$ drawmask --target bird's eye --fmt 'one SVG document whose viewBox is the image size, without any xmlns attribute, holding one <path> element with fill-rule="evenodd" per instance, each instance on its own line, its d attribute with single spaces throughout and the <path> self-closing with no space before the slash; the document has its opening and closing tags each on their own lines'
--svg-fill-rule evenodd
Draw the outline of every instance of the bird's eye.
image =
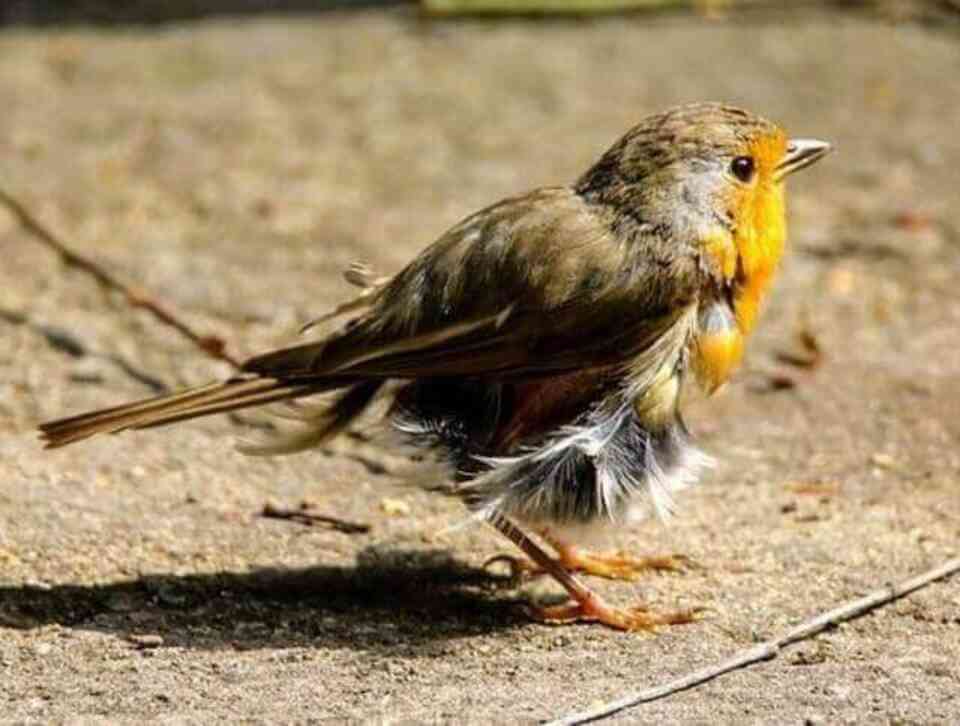
<svg viewBox="0 0 960 726">
<path fill-rule="evenodd" d="M 754 160 L 748 156 L 737 156 L 731 163 L 731 171 L 734 176 L 742 182 L 746 183 L 750 181 L 754 175 L 755 167 Z"/>
</svg>

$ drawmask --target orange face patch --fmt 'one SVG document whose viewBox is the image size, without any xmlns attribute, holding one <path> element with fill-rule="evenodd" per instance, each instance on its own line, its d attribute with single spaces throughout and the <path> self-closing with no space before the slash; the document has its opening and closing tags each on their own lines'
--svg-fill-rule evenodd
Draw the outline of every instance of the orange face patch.
<svg viewBox="0 0 960 726">
<path fill-rule="evenodd" d="M 752 183 L 736 190 L 733 205 L 735 224 L 734 244 L 738 254 L 738 265 L 735 284 L 734 307 L 739 328 L 744 335 L 753 329 L 762 299 L 769 286 L 783 252 L 786 235 L 785 203 L 782 183 L 775 178 L 776 167 L 786 152 L 787 138 L 779 129 L 777 133 L 765 135 L 749 143 L 747 152 L 755 160 L 756 176 Z"/>
</svg>

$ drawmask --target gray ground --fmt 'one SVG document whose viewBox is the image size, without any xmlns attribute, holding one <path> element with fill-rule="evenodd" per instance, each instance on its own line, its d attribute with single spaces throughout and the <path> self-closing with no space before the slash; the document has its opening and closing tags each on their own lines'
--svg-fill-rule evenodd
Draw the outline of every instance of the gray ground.
<svg viewBox="0 0 960 726">
<path fill-rule="evenodd" d="M 5 32 L 0 38 L 0 169 L 3 183 L 82 250 L 171 303 L 200 328 L 222 335 L 239 355 L 285 341 L 298 324 L 348 294 L 338 271 L 357 258 L 389 273 L 462 215 L 512 192 L 572 178 L 638 117 L 676 102 L 713 98 L 737 102 L 784 122 L 792 132 L 835 140 L 839 153 L 791 183 L 792 250 L 741 375 L 719 396 L 692 406 L 693 427 L 720 465 L 684 501 L 677 520 L 616 533 L 612 543 L 637 552 L 686 552 L 702 569 L 599 587 L 617 602 L 709 606 L 705 621 L 645 638 L 587 626 L 559 628 L 528 623 L 518 605 L 524 596 L 551 594 L 547 585 L 510 591 L 480 568 L 506 544 L 478 526 L 451 530 L 464 519 L 459 503 L 408 485 L 436 478 L 372 442 L 349 438 L 324 453 L 271 460 L 246 460 L 231 449 L 240 426 L 223 419 L 103 440 L 53 453 L 42 452 L 31 429 L 41 420 L 152 393 L 143 373 L 170 385 L 194 383 L 228 372 L 146 317 L 107 299 L 82 273 L 67 270 L 0 213 L 0 714 L 18 720 L 97 716 L 169 719 L 503 721 L 549 718 L 709 664 L 828 607 L 956 556 L 960 539 L 958 337 L 960 43 L 955 32 L 883 25 L 841 16 L 796 17 L 790 24 L 610 19 L 583 23 L 427 24 L 406 14 L 330 15 L 307 21 L 220 22 L 142 31 Z M 960 720 L 960 583 L 954 579 L 792 649 L 780 658 L 622 716 L 623 722 L 955 722 Z M 370 534 L 349 534 L 256 516 L 267 500 L 370 523 Z M 814 329 L 825 357 L 810 371 L 781 361 L 803 327 Z"/>
</svg>

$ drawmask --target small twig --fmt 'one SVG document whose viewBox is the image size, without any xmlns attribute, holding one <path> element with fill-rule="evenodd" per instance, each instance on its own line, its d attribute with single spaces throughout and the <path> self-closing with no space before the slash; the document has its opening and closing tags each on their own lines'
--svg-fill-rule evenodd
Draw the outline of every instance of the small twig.
<svg viewBox="0 0 960 726">
<path fill-rule="evenodd" d="M 758 662 L 775 659 L 784 647 L 809 638 L 831 627 L 856 618 L 905 596 L 938 580 L 944 579 L 960 572 L 960 557 L 896 585 L 892 584 L 804 622 L 776 638 L 741 652 L 723 662 L 689 674 L 663 685 L 637 692 L 595 708 L 579 712 L 549 722 L 544 726 L 572 726 L 599 720 L 640 704 L 660 699 L 705 683 L 720 676 Z"/>
<path fill-rule="evenodd" d="M 325 524 L 338 531 L 349 534 L 362 534 L 370 531 L 371 527 L 367 524 L 347 521 L 332 516 L 312 513 L 303 508 L 297 509 L 291 509 L 279 507 L 268 502 L 264 506 L 259 515 L 265 518 L 293 521 L 308 526 L 312 526 L 316 524 Z"/>
<path fill-rule="evenodd" d="M 811 370 L 818 368 L 823 364 L 825 355 L 820 342 L 807 324 L 798 330 L 796 337 L 801 352 L 783 351 L 777 353 L 776 357 L 780 362 L 797 368 Z"/>
<path fill-rule="evenodd" d="M 99 353 L 91 350 L 83 342 L 68 331 L 52 326 L 35 323 L 27 315 L 14 311 L 0 309 L 0 320 L 15 325 L 22 325 L 44 338 L 52 348 L 74 358 L 90 357 L 104 360 L 118 367 L 122 372 L 150 389 L 157 395 L 169 392 L 169 388 L 162 380 L 139 369 L 119 355 Z"/>
<path fill-rule="evenodd" d="M 144 292 L 122 283 L 94 262 L 83 257 L 72 250 L 28 212 L 24 205 L 4 190 L 0 188 L 0 203 L 8 209 L 17 219 L 23 228 L 47 246 L 55 251 L 65 265 L 83 270 L 95 279 L 98 284 L 105 288 L 121 293 L 130 306 L 146 310 L 162 323 L 174 329 L 212 357 L 226 362 L 235 368 L 241 367 L 239 361 L 226 353 L 224 341 L 218 337 L 200 335 Z"/>
</svg>

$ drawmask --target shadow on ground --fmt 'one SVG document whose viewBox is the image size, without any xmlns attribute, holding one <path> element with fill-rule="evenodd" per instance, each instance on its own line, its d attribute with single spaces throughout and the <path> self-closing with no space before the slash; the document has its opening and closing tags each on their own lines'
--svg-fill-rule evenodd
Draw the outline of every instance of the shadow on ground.
<svg viewBox="0 0 960 726">
<path fill-rule="evenodd" d="M 400 551 L 387 554 L 370 547 L 359 555 L 357 567 L 324 566 L 292 570 L 262 569 L 244 573 L 233 572 L 181 575 L 148 575 L 136 579 L 96 585 L 21 586 L 0 588 L 0 625 L 22 629 L 32 629 L 53 624 L 128 637 L 146 633 L 162 636 L 164 645 L 206 650 L 298 647 L 349 648 L 359 650 L 383 650 L 511 629 L 527 622 L 519 602 L 496 593 L 510 581 L 457 561 L 444 551 Z"/>
</svg>

